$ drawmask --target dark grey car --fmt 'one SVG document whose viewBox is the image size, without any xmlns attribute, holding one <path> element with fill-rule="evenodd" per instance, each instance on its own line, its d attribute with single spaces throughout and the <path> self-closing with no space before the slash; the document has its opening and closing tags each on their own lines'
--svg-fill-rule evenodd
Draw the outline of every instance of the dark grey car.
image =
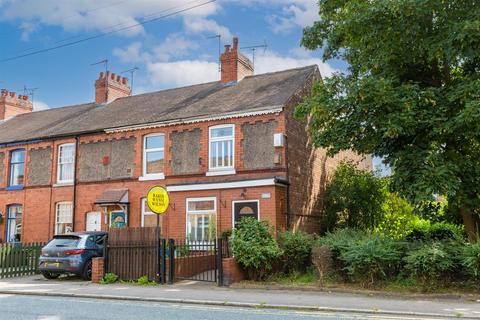
<svg viewBox="0 0 480 320">
<path fill-rule="evenodd" d="M 97 257 L 102 257 L 104 252 L 104 248 L 106 244 L 107 236 L 107 232 L 96 231 L 92 232 L 82 232 L 59 235 L 54 236 L 42 249 L 39 261 L 39 270 L 45 278 L 50 279 L 58 278 L 62 274 L 75 274 L 80 276 L 86 280 L 90 280 L 92 271 L 92 258 Z"/>
</svg>

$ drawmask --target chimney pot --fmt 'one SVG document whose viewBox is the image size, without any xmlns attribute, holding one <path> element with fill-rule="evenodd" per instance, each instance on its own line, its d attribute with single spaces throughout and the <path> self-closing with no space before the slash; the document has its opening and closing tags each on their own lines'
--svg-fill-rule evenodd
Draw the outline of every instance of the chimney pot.
<svg viewBox="0 0 480 320">
<path fill-rule="evenodd" d="M 122 80 L 122 84 L 127 85 L 128 83 L 128 78 L 127 77 L 123 77 Z"/>
<path fill-rule="evenodd" d="M 233 40 L 233 50 L 237 50 L 238 48 L 238 37 L 234 37 Z"/>
<path fill-rule="evenodd" d="M 10 92 L 10 96 L 13 98 L 16 98 L 17 95 L 16 92 Z"/>
<path fill-rule="evenodd" d="M 100 74 L 99 78 L 102 79 L 105 77 L 105 73 L 104 72 L 100 72 Z"/>
</svg>

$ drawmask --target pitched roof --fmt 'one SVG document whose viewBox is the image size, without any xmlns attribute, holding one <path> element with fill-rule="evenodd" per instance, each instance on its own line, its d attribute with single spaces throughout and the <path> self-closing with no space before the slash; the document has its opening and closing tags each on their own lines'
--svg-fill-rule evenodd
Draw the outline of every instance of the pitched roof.
<svg viewBox="0 0 480 320">
<path fill-rule="evenodd" d="M 99 105 L 92 103 L 46 110 L 19 115 L 0 124 L 0 144 L 19 142 L 73 135 L 91 132 L 97 132 L 109 129 L 153 123 L 188 120 L 197 118 L 217 116 L 235 113 L 261 111 L 283 106 L 288 100 L 318 68 L 314 65 L 306 67 L 246 77 L 235 85 L 227 86 L 219 82 L 220 81 L 143 94 L 118 99 L 106 105 Z"/>
</svg>

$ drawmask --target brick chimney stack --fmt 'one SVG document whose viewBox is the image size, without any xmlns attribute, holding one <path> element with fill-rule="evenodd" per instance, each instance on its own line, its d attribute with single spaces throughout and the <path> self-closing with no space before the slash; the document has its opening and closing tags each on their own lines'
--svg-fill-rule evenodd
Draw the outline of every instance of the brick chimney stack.
<svg viewBox="0 0 480 320">
<path fill-rule="evenodd" d="M 28 96 L 24 95 L 19 95 L 15 92 L 10 92 L 6 89 L 2 89 L 0 95 L 0 120 L 5 120 L 12 117 L 16 115 L 32 112 L 33 110 L 33 105 Z"/>
<path fill-rule="evenodd" d="M 233 41 L 233 48 L 229 45 L 225 45 L 225 50 L 223 54 L 222 53 L 220 58 L 221 64 L 221 83 L 228 83 L 237 82 L 241 81 L 244 77 L 249 76 L 254 74 L 254 70 L 252 62 L 249 59 L 239 52 L 238 45 L 238 38 L 234 36 Z"/>
<path fill-rule="evenodd" d="M 131 95 L 131 89 L 128 84 L 128 78 L 117 75 L 114 73 L 107 72 L 107 74 L 100 72 L 99 78 L 95 82 L 95 102 L 99 104 L 108 103 L 113 101 L 118 98 L 126 97 Z"/>
</svg>

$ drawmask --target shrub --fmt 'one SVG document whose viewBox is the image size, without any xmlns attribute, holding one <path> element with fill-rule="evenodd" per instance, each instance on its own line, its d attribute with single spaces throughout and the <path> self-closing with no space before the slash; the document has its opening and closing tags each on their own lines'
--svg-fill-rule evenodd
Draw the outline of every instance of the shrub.
<svg viewBox="0 0 480 320">
<path fill-rule="evenodd" d="M 470 275 L 476 278 L 480 278 L 480 241 L 475 242 L 477 243 L 466 244 L 462 253 L 461 263 Z"/>
<path fill-rule="evenodd" d="M 445 222 L 437 222 L 432 224 L 427 220 L 421 220 L 415 224 L 409 234 L 407 234 L 406 239 L 410 241 L 433 241 L 454 240 L 459 241 L 463 240 L 465 235 L 464 231 L 463 226 Z"/>
<path fill-rule="evenodd" d="M 339 258 L 345 264 L 345 269 L 353 281 L 361 280 L 365 285 L 366 280 L 370 284 L 374 284 L 378 280 L 385 280 L 399 272 L 402 261 L 405 244 L 399 241 L 377 235 L 373 235 L 351 243 L 342 250 Z"/>
<path fill-rule="evenodd" d="M 279 245 L 283 252 L 282 258 L 284 271 L 290 273 L 295 271 L 300 272 L 304 272 L 311 262 L 311 254 L 314 237 L 311 235 L 300 231 L 296 232 L 287 231 L 279 234 L 278 241 Z"/>
<path fill-rule="evenodd" d="M 280 257 L 282 253 L 270 231 L 266 221 L 258 221 L 253 218 L 242 218 L 237 224 L 236 228 L 233 232 L 232 243 L 232 251 L 236 260 L 247 272 L 250 278 L 257 280 L 264 279 L 267 274 L 272 270 L 274 262 Z"/>
<path fill-rule="evenodd" d="M 357 169 L 352 163 L 346 162 L 342 162 L 337 168 L 332 178 L 325 191 L 325 207 L 326 217 L 323 222 L 322 229 L 329 232 L 335 228 L 342 228 L 346 227 L 367 230 L 372 230 L 383 219 L 383 204 L 385 200 L 386 193 L 385 182 L 370 172 Z"/>
<path fill-rule="evenodd" d="M 154 281 L 150 281 L 147 275 L 144 275 L 137 279 L 137 284 L 142 285 L 154 285 L 157 283 Z"/>
<path fill-rule="evenodd" d="M 120 277 L 113 273 L 106 273 L 103 278 L 100 282 L 102 284 L 112 284 L 118 281 Z"/>
<path fill-rule="evenodd" d="M 396 193 L 386 192 L 386 197 L 383 205 L 384 217 L 375 229 L 375 232 L 382 234 L 395 239 L 404 238 L 411 230 L 414 224 L 420 220 L 420 219 L 414 212 L 413 206 L 406 200 L 398 196 Z"/>
<path fill-rule="evenodd" d="M 444 279 L 449 278 L 457 265 L 458 251 L 458 243 L 452 242 L 451 241 L 447 242 L 434 241 L 423 244 L 417 248 L 410 251 L 407 255 L 405 259 L 406 264 L 405 268 L 413 277 L 417 279 L 425 286 L 428 284 L 433 287 L 440 278 Z"/>
<path fill-rule="evenodd" d="M 357 241 L 365 238 L 368 236 L 366 232 L 358 230 L 345 228 L 346 229 L 339 229 L 333 232 L 329 232 L 324 236 L 320 238 L 316 243 L 317 246 L 324 246 L 328 247 L 332 251 L 334 259 L 338 259 L 342 251 L 343 251 Z"/>
</svg>

